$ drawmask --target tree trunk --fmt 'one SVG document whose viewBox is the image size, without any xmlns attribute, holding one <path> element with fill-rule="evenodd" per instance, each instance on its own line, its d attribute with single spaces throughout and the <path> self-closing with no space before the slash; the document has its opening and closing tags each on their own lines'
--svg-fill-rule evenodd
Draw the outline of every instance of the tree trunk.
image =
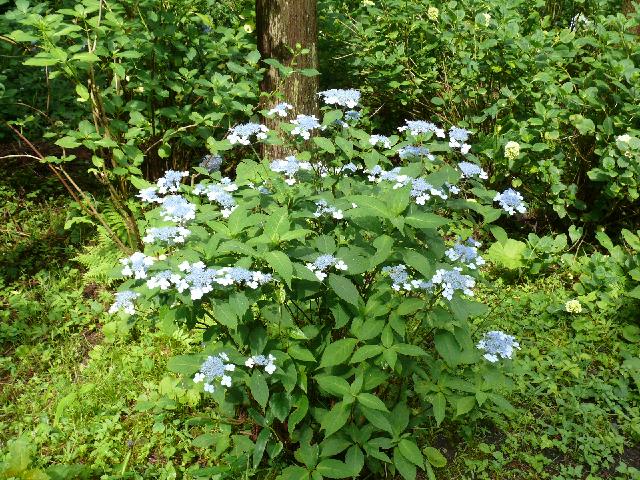
<svg viewBox="0 0 640 480">
<path fill-rule="evenodd" d="M 317 69 L 317 0 L 256 0 L 256 29 L 258 48 L 263 59 L 273 58 L 286 66 L 291 66 L 293 58 L 292 52 L 298 43 L 304 48 L 309 49 L 310 53 L 305 55 L 297 55 L 295 69 L 310 68 Z M 283 100 L 294 107 L 291 115 L 303 114 L 312 115 L 317 114 L 317 104 L 318 76 L 308 77 L 295 73 L 282 81 L 276 68 L 270 67 L 266 73 L 260 87 L 262 92 L 271 93 L 278 89 L 283 95 Z M 265 146 L 263 153 L 273 158 L 280 158 L 287 155 L 286 149 L 280 146 Z M 275 129 L 282 119 L 277 116 L 272 119 L 266 119 L 265 124 L 271 129 Z M 279 100 L 269 99 L 262 102 L 264 109 L 274 105 Z"/>
</svg>

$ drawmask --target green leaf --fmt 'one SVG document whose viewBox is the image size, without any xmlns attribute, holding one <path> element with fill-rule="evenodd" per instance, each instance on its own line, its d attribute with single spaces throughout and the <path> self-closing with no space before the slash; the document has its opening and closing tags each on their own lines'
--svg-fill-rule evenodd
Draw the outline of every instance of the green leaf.
<svg viewBox="0 0 640 480">
<path fill-rule="evenodd" d="M 444 396 L 441 392 L 437 392 L 431 399 L 431 403 L 433 408 L 434 416 L 438 426 L 439 426 L 445 417 L 446 402 L 446 398 Z"/>
<path fill-rule="evenodd" d="M 447 459 L 443 456 L 441 452 L 435 448 L 431 447 L 425 447 L 423 451 L 429 463 L 436 468 L 441 468 L 447 465 Z"/>
<path fill-rule="evenodd" d="M 436 349 L 440 355 L 447 363 L 450 367 L 454 368 L 461 363 L 462 357 L 462 351 L 454 335 L 447 331 L 439 331 L 434 337 L 434 341 Z"/>
<path fill-rule="evenodd" d="M 181 355 L 170 358 L 167 363 L 167 368 L 172 372 L 181 374 L 185 376 L 191 376 L 198 371 L 203 361 L 198 357 L 194 355 Z"/>
<path fill-rule="evenodd" d="M 343 117 L 342 111 L 338 110 L 330 110 L 325 113 L 323 118 L 322 125 L 324 126 L 328 126 L 330 125 L 337 120 Z"/>
<path fill-rule="evenodd" d="M 264 233 L 272 242 L 276 242 L 280 237 L 282 235 L 290 229 L 290 224 L 288 215 L 288 211 L 286 208 L 282 207 L 269 212 L 269 216 L 264 228 Z"/>
<path fill-rule="evenodd" d="M 293 273 L 293 264 L 287 255 L 280 251 L 271 251 L 265 253 L 263 256 L 272 269 L 285 281 L 288 286 L 290 286 Z"/>
<path fill-rule="evenodd" d="M 353 352 L 358 340 L 353 338 L 346 338 L 335 341 L 327 346 L 323 353 L 319 368 L 329 367 L 346 362 Z"/>
<path fill-rule="evenodd" d="M 350 407 L 341 401 L 335 404 L 331 410 L 324 415 L 321 421 L 321 429 L 325 431 L 325 438 L 328 437 L 342 428 L 348 420 L 350 415 Z"/>
<path fill-rule="evenodd" d="M 420 450 L 417 446 L 414 441 L 404 438 L 399 441 L 398 447 L 403 456 L 409 461 L 418 467 L 423 468 L 424 460 L 422 454 Z"/>
<path fill-rule="evenodd" d="M 362 405 L 373 410 L 388 411 L 388 410 L 383 401 L 376 396 L 372 394 L 368 393 L 359 393 L 357 397 L 358 402 Z"/>
<path fill-rule="evenodd" d="M 76 87 L 76 92 L 78 95 L 78 101 L 83 102 L 89 100 L 90 96 L 87 88 L 82 84 L 77 84 Z"/>
<path fill-rule="evenodd" d="M 36 66 L 41 67 L 52 66 L 60 63 L 61 59 L 54 57 L 47 53 L 42 52 L 38 54 L 34 57 L 29 59 L 24 62 L 24 65 L 31 66 Z"/>
<path fill-rule="evenodd" d="M 337 479 L 348 478 L 353 477 L 351 468 L 344 463 L 338 460 L 332 459 L 325 459 L 320 462 L 316 467 L 316 471 L 326 478 Z"/>
<path fill-rule="evenodd" d="M 289 413 L 291 409 L 291 399 L 290 395 L 284 392 L 279 392 L 272 395 L 269 404 L 272 411 L 276 418 L 282 422 L 284 422 Z"/>
<path fill-rule="evenodd" d="M 523 255 L 526 249 L 526 244 L 516 240 L 508 239 L 505 243 L 496 242 L 491 245 L 485 257 L 490 260 L 499 265 L 509 269 L 516 269 L 523 266 Z"/>
<path fill-rule="evenodd" d="M 331 287 L 338 297 L 357 307 L 364 302 L 363 301 L 356 287 L 350 280 L 345 277 L 330 273 L 328 281 L 330 287 Z"/>
<path fill-rule="evenodd" d="M 416 473 L 417 475 L 416 467 L 413 463 L 409 461 L 403 456 L 398 447 L 395 447 L 393 453 L 393 461 L 395 466 L 399 472 L 405 480 L 416 480 Z"/>
<path fill-rule="evenodd" d="M 94 53 L 90 52 L 81 52 L 83 53 L 78 53 L 72 56 L 71 59 L 73 60 L 92 63 L 100 60 L 99 56 Z"/>
<path fill-rule="evenodd" d="M 403 355 L 414 356 L 425 356 L 428 354 L 422 348 L 416 345 L 406 344 L 397 344 L 392 347 L 398 353 Z"/>
<path fill-rule="evenodd" d="M 332 395 L 339 397 L 343 397 L 350 394 L 350 387 L 348 382 L 344 379 L 340 377 L 327 375 L 320 375 L 315 377 L 316 381 L 321 388 L 326 391 Z"/>
<path fill-rule="evenodd" d="M 314 362 L 316 361 L 315 357 L 309 350 L 302 347 L 296 344 L 291 344 L 287 350 L 288 353 L 292 358 L 303 361 Z"/>
<path fill-rule="evenodd" d="M 322 150 L 329 153 L 335 153 L 335 147 L 332 141 L 326 138 L 322 137 L 313 137 L 313 142 Z"/>
<path fill-rule="evenodd" d="M 417 228 L 424 229 L 434 229 L 440 226 L 445 225 L 451 221 L 436 214 L 425 212 L 416 212 L 406 217 L 405 221 L 407 224 Z"/>
<path fill-rule="evenodd" d="M 232 330 L 236 330 L 238 323 L 238 319 L 234 312 L 232 307 L 227 303 L 215 303 L 214 310 L 214 317 L 216 321 L 223 325 Z"/>
<path fill-rule="evenodd" d="M 302 421 L 308 412 L 308 408 L 309 404 L 308 399 L 305 395 L 301 395 L 298 400 L 294 404 L 295 410 L 289 415 L 288 424 L 288 431 L 290 435 L 292 435 L 296 425 Z"/>
<path fill-rule="evenodd" d="M 192 445 L 197 448 L 207 448 L 215 444 L 217 440 L 217 437 L 210 433 L 206 433 L 200 435 L 192 440 Z"/>
<path fill-rule="evenodd" d="M 269 389 L 267 383 L 263 374 L 259 371 L 255 370 L 252 375 L 250 379 L 249 385 L 251 393 L 254 398 L 263 409 L 265 408 L 269 397 Z"/>
<path fill-rule="evenodd" d="M 361 405 L 361 410 L 367 420 L 373 425 L 379 429 L 387 432 L 391 434 L 391 435 L 395 435 L 393 428 L 390 421 L 389 421 L 387 413 L 379 410 L 371 409 Z"/>
<path fill-rule="evenodd" d="M 262 459 L 268 441 L 271 434 L 271 430 L 267 428 L 263 428 L 260 432 L 257 439 L 254 447 L 252 456 L 253 464 L 254 469 L 258 467 Z"/>
<path fill-rule="evenodd" d="M 465 397 L 461 397 L 455 401 L 456 411 L 457 416 L 466 414 L 473 409 L 476 403 L 476 399 L 475 396 L 469 396 Z"/>
<path fill-rule="evenodd" d="M 364 345 L 356 351 L 351 359 L 350 363 L 358 363 L 381 354 L 384 348 L 380 345 Z"/>
<path fill-rule="evenodd" d="M 298 466 L 289 466 L 283 470 L 281 474 L 275 480 L 309 480 L 309 472 L 304 467 Z"/>
<path fill-rule="evenodd" d="M 66 136 L 59 139 L 55 142 L 55 144 L 63 148 L 75 148 L 81 145 L 76 139 L 76 138 L 70 136 Z"/>
</svg>

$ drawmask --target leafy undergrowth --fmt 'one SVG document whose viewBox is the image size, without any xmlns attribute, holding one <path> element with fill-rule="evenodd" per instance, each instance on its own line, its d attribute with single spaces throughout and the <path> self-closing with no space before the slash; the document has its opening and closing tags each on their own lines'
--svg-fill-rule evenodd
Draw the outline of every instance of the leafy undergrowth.
<svg viewBox="0 0 640 480">
<path fill-rule="evenodd" d="M 42 189 L 30 196 L 2 183 L 5 222 L 13 227 L 0 233 L 4 259 L 18 268 L 4 271 L 0 291 L 0 460 L 13 467 L 16 478 L 176 478 L 215 478 L 215 466 L 224 459 L 224 478 L 241 478 L 246 466 L 226 464 L 245 447 L 241 438 L 233 438 L 231 444 L 215 441 L 218 424 L 209 405 L 192 390 L 181 389 L 179 381 L 166 372 L 168 357 L 199 350 L 200 334 L 187 334 L 171 326 L 150 327 L 142 322 L 128 332 L 115 332 L 105 311 L 111 300 L 105 289 L 89 281 L 71 260 L 81 246 L 63 226 L 69 202 Z M 512 381 L 510 400 L 516 409 L 510 417 L 468 418 L 462 423 L 450 422 L 424 433 L 430 442 L 447 456 L 448 466 L 438 470 L 438 479 L 634 479 L 640 476 L 640 387 L 633 359 L 640 357 L 640 338 L 634 306 L 570 314 L 565 311 L 565 302 L 573 297 L 570 274 L 561 271 L 540 280 L 513 285 L 499 279 L 483 285 L 478 297 L 493 309 L 474 323 L 478 332 L 499 328 L 516 334 L 522 347 L 506 370 Z M 85 251 L 84 256 L 102 255 L 96 248 Z M 274 478 L 273 472 L 261 470 L 262 478 Z M 38 245 L 37 249 L 22 250 L 21 244 Z M 199 477 L 194 471 L 210 473 Z"/>
<path fill-rule="evenodd" d="M 566 282 L 572 278 L 561 272 L 552 276 L 522 285 L 510 286 L 499 280 L 485 286 L 480 298 L 494 309 L 484 318 L 476 319 L 479 330 L 490 328 L 502 329 L 517 333 L 521 346 L 510 370 L 514 388 L 510 397 L 517 411 L 508 418 L 496 418 L 484 425 L 462 428 L 467 441 L 442 434 L 441 443 L 447 450 L 452 463 L 445 478 L 502 479 L 640 479 L 640 410 L 639 379 L 632 359 L 640 357 L 637 313 L 633 307 L 594 312 L 569 313 L 564 310 L 565 301 L 574 298 Z"/>
</svg>

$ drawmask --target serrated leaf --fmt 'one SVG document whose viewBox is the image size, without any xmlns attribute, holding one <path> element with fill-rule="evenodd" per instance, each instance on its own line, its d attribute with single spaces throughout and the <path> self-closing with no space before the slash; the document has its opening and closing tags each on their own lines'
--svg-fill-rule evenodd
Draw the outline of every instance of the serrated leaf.
<svg viewBox="0 0 640 480">
<path fill-rule="evenodd" d="M 274 271 L 285 281 L 288 286 L 290 286 L 293 273 L 293 264 L 287 255 L 280 251 L 272 251 L 264 253 L 263 257 Z"/>
<path fill-rule="evenodd" d="M 424 229 L 434 229 L 440 226 L 446 225 L 450 220 L 435 214 L 426 212 L 416 212 L 406 217 L 405 220 L 406 224 L 410 225 L 417 228 Z"/>
<path fill-rule="evenodd" d="M 398 447 L 395 447 L 393 453 L 393 461 L 395 466 L 399 472 L 405 480 L 416 480 L 416 473 L 417 475 L 416 467 L 413 463 L 409 461 L 403 456 Z"/>
<path fill-rule="evenodd" d="M 356 351 L 351 359 L 350 363 L 358 363 L 381 354 L 384 348 L 380 345 L 364 345 Z"/>
<path fill-rule="evenodd" d="M 436 349 L 440 355 L 447 363 L 450 367 L 454 368 L 461 363 L 462 357 L 462 351 L 454 335 L 447 331 L 440 331 L 434 335 L 434 342 Z"/>
<path fill-rule="evenodd" d="M 172 372 L 181 374 L 187 376 L 191 376 L 198 371 L 203 361 L 197 357 L 193 355 L 181 355 L 170 358 L 167 363 L 167 368 Z"/>
<path fill-rule="evenodd" d="M 376 396 L 372 394 L 368 393 L 359 393 L 357 397 L 358 402 L 365 407 L 374 410 L 384 411 L 388 411 L 388 410 L 383 401 Z"/>
<path fill-rule="evenodd" d="M 249 385 L 251 393 L 254 398 L 263 409 L 265 408 L 269 397 L 269 389 L 267 383 L 263 374 L 259 371 L 255 370 L 252 375 L 250 379 Z"/>
<path fill-rule="evenodd" d="M 321 422 L 321 429 L 325 431 L 325 438 L 328 437 L 342 428 L 348 420 L 350 415 L 350 407 L 342 402 L 337 402 L 330 411 L 325 414 Z"/>
<path fill-rule="evenodd" d="M 292 435 L 296 425 L 300 423 L 304 418 L 308 411 L 309 402 L 307 396 L 301 395 L 294 405 L 295 409 L 289 416 L 288 421 L 288 431 L 290 435 Z"/>
<path fill-rule="evenodd" d="M 329 367 L 346 362 L 351 355 L 358 341 L 353 338 L 347 338 L 343 339 L 340 339 L 328 345 L 323 353 L 319 368 Z"/>
<path fill-rule="evenodd" d="M 424 460 L 421 452 L 414 441 L 404 438 L 399 441 L 398 447 L 403 456 L 409 461 L 418 467 L 423 468 Z"/>
<path fill-rule="evenodd" d="M 338 297 L 357 307 L 364 302 L 363 301 L 356 287 L 350 280 L 345 277 L 331 273 L 329 276 L 328 282 L 330 287 L 331 287 Z"/>
<path fill-rule="evenodd" d="M 438 426 L 439 426 L 445 417 L 446 405 L 446 399 L 441 392 L 437 392 L 431 399 L 431 402 L 433 409 L 434 416 Z"/>
<path fill-rule="evenodd" d="M 329 153 L 335 153 L 335 147 L 332 141 L 326 138 L 322 137 L 313 137 L 313 142 L 322 150 Z"/>
<path fill-rule="evenodd" d="M 326 391 L 332 395 L 339 397 L 343 397 L 346 395 L 350 395 L 350 387 L 348 382 L 343 378 L 335 376 L 325 375 L 320 375 L 315 377 L 316 381 L 321 388 Z"/>
</svg>

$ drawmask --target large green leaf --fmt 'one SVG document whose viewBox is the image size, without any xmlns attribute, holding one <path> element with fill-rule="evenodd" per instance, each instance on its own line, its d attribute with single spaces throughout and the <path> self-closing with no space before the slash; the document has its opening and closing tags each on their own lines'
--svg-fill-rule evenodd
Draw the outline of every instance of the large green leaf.
<svg viewBox="0 0 640 480">
<path fill-rule="evenodd" d="M 290 286 L 293 273 L 293 264 L 287 255 L 280 251 L 272 251 L 264 253 L 264 258 L 274 271 Z"/>
<path fill-rule="evenodd" d="M 263 409 L 265 408 L 269 397 L 269 389 L 267 383 L 263 374 L 259 370 L 255 370 L 252 375 L 250 379 L 249 385 L 251 393 L 254 398 Z"/>
<path fill-rule="evenodd" d="M 338 297 L 357 307 L 364 302 L 363 301 L 356 287 L 348 278 L 331 273 L 329 276 L 328 282 L 330 287 L 331 287 Z"/>
<path fill-rule="evenodd" d="M 450 220 L 435 214 L 426 212 L 416 212 L 406 217 L 405 221 L 407 224 L 417 228 L 424 229 L 434 229 L 438 227 L 446 224 L 450 222 Z"/>
<path fill-rule="evenodd" d="M 321 429 L 325 431 L 325 438 L 328 437 L 342 428 L 348 420 L 350 415 L 350 406 L 342 402 L 337 402 L 330 411 L 325 414 L 321 422 Z"/>
<path fill-rule="evenodd" d="M 320 368 L 333 366 L 346 362 L 353 352 L 358 340 L 353 338 L 344 338 L 333 342 L 328 345 L 323 353 L 320 364 Z"/>
<path fill-rule="evenodd" d="M 442 358 L 446 361 L 449 366 L 453 368 L 460 364 L 462 360 L 462 351 L 455 337 L 451 332 L 445 331 L 439 331 L 434 337 L 434 341 L 436 349 Z"/>
<path fill-rule="evenodd" d="M 526 244 L 517 240 L 509 239 L 504 242 L 495 242 L 490 246 L 486 255 L 486 258 L 501 266 L 510 269 L 516 269 L 523 266 L 523 255 L 526 249 Z"/>
</svg>

